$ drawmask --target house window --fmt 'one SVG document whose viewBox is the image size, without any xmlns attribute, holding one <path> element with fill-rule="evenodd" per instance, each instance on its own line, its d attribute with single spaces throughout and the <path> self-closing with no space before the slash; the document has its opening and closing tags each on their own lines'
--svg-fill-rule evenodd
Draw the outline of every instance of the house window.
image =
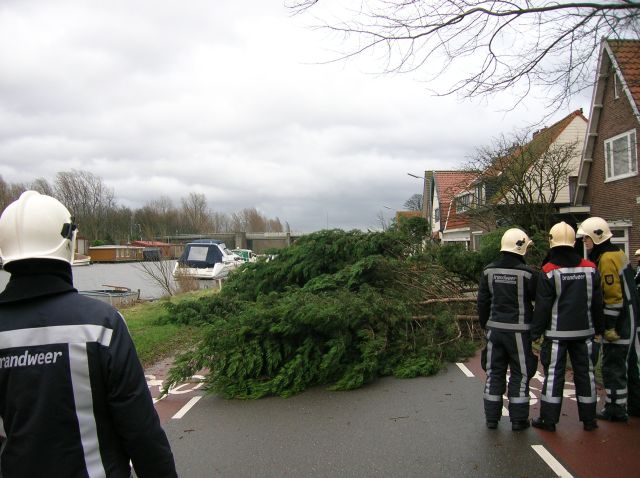
<svg viewBox="0 0 640 478">
<path fill-rule="evenodd" d="M 637 154 L 636 131 L 631 130 L 609 139 L 604 142 L 606 163 L 606 181 L 621 179 L 627 177 L 633 176 L 637 174 Z"/>
<path fill-rule="evenodd" d="M 474 251 L 479 251 L 481 244 L 482 232 L 473 232 L 472 235 L 472 247 Z"/>
<path fill-rule="evenodd" d="M 440 221 L 440 209 L 438 208 L 435 209 L 434 217 L 435 221 Z"/>
<path fill-rule="evenodd" d="M 618 76 L 614 71 L 613 77 L 614 97 L 616 99 L 618 99 L 620 95 L 619 92 L 619 86 L 620 88 Z"/>
<path fill-rule="evenodd" d="M 456 212 L 462 212 L 468 209 L 471 204 L 471 194 L 466 194 L 457 198 L 456 199 Z"/>
<path fill-rule="evenodd" d="M 622 228 L 618 229 L 610 228 L 613 235 L 611 239 L 611 243 L 615 244 L 629 257 L 629 250 L 628 252 L 629 247 L 628 228 Z"/>
<path fill-rule="evenodd" d="M 484 184 L 481 184 L 476 187 L 476 193 L 477 203 L 479 206 L 484 205 L 486 200 L 485 195 L 485 189 Z"/>
</svg>

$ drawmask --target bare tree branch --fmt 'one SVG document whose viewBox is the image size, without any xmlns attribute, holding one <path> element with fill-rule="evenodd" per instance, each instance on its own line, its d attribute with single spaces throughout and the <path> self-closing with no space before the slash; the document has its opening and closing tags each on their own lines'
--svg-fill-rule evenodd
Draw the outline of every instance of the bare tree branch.
<svg viewBox="0 0 640 478">
<path fill-rule="evenodd" d="M 325 21 L 323 28 L 340 35 L 345 51 L 331 61 L 343 60 L 365 53 L 382 54 L 385 72 L 403 72 L 420 71 L 428 82 L 433 82 L 436 95 L 458 94 L 469 97 L 485 96 L 508 90 L 513 93 L 515 104 L 523 100 L 535 86 L 543 89 L 548 99 L 547 107 L 555 110 L 568 104 L 573 96 L 592 86 L 594 66 L 601 38 L 640 39 L 640 2 L 628 0 L 577 2 L 561 2 L 546 0 L 360 0 L 356 2 L 329 0 L 285 0 L 285 4 L 296 14 L 315 12 L 322 13 L 322 6 L 331 7 L 332 12 L 341 8 L 340 20 Z M 452 72 L 452 80 L 442 87 L 442 76 Z"/>
</svg>

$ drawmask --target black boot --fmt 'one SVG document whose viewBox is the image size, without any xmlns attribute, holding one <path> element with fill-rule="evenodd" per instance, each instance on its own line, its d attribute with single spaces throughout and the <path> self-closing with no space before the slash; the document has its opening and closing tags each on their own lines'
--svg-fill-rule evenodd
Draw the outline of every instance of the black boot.
<svg viewBox="0 0 640 478">
<path fill-rule="evenodd" d="M 533 427 L 552 432 L 556 432 L 556 424 L 548 421 L 545 421 L 542 417 L 538 417 L 532 421 L 532 425 Z"/>
<path fill-rule="evenodd" d="M 597 421 L 595 420 L 585 420 L 583 423 L 583 429 L 586 431 L 592 431 L 598 428 Z"/>
<path fill-rule="evenodd" d="M 496 420 L 487 420 L 486 423 L 487 428 L 490 429 L 497 429 L 498 427 L 498 421 Z"/>
<path fill-rule="evenodd" d="M 597 413 L 596 418 L 601 420 L 605 420 L 613 422 L 628 422 L 628 416 L 625 409 L 619 406 L 605 406 L 601 412 Z"/>
<path fill-rule="evenodd" d="M 530 424 L 529 420 L 516 420 L 512 422 L 512 431 L 521 431 L 525 430 L 529 428 Z"/>
</svg>

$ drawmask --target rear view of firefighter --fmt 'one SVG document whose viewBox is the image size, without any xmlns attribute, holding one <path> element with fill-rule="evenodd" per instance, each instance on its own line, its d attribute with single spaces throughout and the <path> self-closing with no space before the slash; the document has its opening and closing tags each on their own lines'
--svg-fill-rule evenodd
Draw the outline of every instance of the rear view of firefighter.
<svg viewBox="0 0 640 478">
<path fill-rule="evenodd" d="M 513 431 L 520 431 L 529 427 L 529 383 L 537 367 L 537 361 L 532 349 L 529 331 L 533 308 L 532 303 L 535 297 L 536 272 L 525 264 L 524 257 L 528 247 L 532 242 L 524 231 L 513 227 L 505 232 L 501 241 L 501 259 L 486 266 L 480 281 L 477 305 L 481 327 L 486 330 L 487 345 L 482 360 L 487 375 L 483 398 L 487 428 L 493 429 L 497 427 L 502 414 L 503 398 L 506 388 L 506 376 L 508 368 L 510 372 L 507 397 L 509 401 L 508 408 Z"/>
<path fill-rule="evenodd" d="M 569 354 L 574 375 L 579 418 L 585 430 L 591 431 L 597 428 L 596 415 L 597 396 L 592 355 L 594 335 L 602 333 L 602 298 L 599 275 L 595 264 L 582 258 L 574 249 L 575 230 L 564 221 L 552 226 L 549 234 L 550 252 L 538 280 L 534 317 L 531 329 L 532 340 L 536 340 L 544 334 L 540 357 L 545 374 L 541 397 L 540 416 L 532 422 L 534 427 L 553 432 L 560 417 L 565 380 L 566 361 Z"/>
<path fill-rule="evenodd" d="M 177 476 L 172 452 L 155 410 L 137 354 L 123 318 L 116 309 L 105 303 L 79 295 L 73 286 L 71 266 L 77 229 L 73 219 L 67 208 L 54 198 L 28 190 L 5 209 L 0 218 L 0 253 L 5 269 L 11 274 L 9 282 L 0 296 L 0 422 L 4 427 L 6 439 L 0 448 L 0 476 L 9 478 L 70 477 L 130 478 L 132 464 L 139 478 L 173 478 Z"/>
<path fill-rule="evenodd" d="M 608 224 L 603 218 L 592 217 L 583 221 L 577 233 L 583 235 L 585 247 L 589 253 L 589 259 L 596 263 L 600 273 L 604 302 L 605 331 L 602 347 L 602 374 L 606 396 L 604 409 L 597 415 L 599 419 L 621 422 L 626 422 L 629 414 L 640 417 L 640 382 L 638 360 L 638 351 L 640 347 L 638 335 L 638 300 L 635 288 L 634 271 L 626 255 L 610 241 L 612 234 Z"/>
</svg>

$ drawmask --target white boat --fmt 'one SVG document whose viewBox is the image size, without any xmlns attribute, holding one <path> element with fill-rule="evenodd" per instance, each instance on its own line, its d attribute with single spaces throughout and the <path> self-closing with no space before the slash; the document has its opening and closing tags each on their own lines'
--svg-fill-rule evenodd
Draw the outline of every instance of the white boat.
<svg viewBox="0 0 640 478">
<path fill-rule="evenodd" d="M 72 263 L 72 266 L 83 266 L 90 265 L 91 263 L 91 257 L 86 255 L 75 253 L 74 256 Z"/>
<path fill-rule="evenodd" d="M 243 262 L 256 262 L 258 259 L 258 255 L 250 249 L 245 249 L 237 248 L 230 251 L 241 258 Z"/>
<path fill-rule="evenodd" d="M 198 240 L 186 244 L 183 253 L 176 263 L 173 273 L 174 278 L 178 279 L 182 277 L 187 277 L 201 279 L 223 279 L 233 270 L 240 266 L 244 261 L 237 255 L 228 250 L 226 246 L 223 242 L 215 240 Z"/>
</svg>

